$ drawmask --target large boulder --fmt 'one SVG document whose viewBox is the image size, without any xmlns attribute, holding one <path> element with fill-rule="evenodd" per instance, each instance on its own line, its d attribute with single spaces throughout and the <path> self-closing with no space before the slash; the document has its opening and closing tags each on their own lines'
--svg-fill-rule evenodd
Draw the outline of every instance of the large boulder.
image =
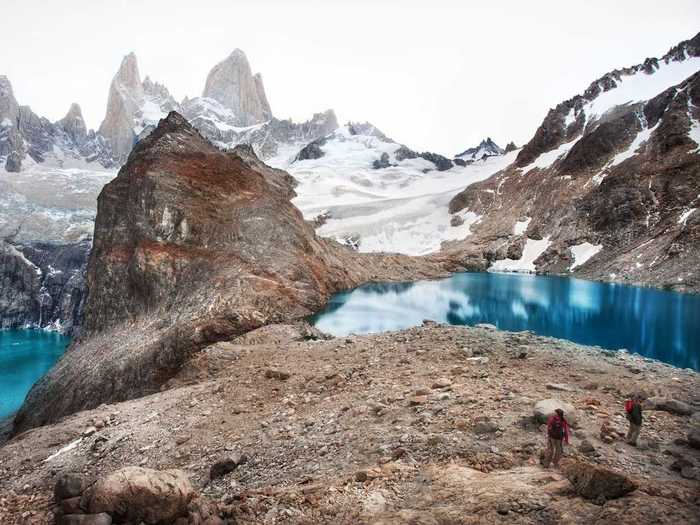
<svg viewBox="0 0 700 525">
<path fill-rule="evenodd" d="M 99 480 L 83 496 L 83 507 L 91 514 L 107 513 L 120 523 L 125 521 L 136 523 L 144 522 L 149 525 L 172 523 L 178 518 L 187 516 L 189 502 L 197 496 L 188 479 L 182 471 L 176 470 L 159 471 L 133 466 L 123 468 Z"/>
<path fill-rule="evenodd" d="M 599 502 L 618 498 L 636 490 L 637 484 L 626 476 L 622 474 L 598 465 L 594 465 L 586 462 L 566 458 L 561 463 L 562 471 L 573 486 L 576 493 L 584 498 L 594 500 Z"/>
<path fill-rule="evenodd" d="M 548 399 L 540 400 L 534 405 L 533 414 L 537 422 L 542 423 L 546 423 L 547 419 L 554 414 L 557 408 L 561 408 L 564 412 L 565 419 L 568 421 L 571 426 L 576 426 L 578 422 L 578 415 L 576 409 L 570 404 L 555 398 L 550 398 Z"/>
<path fill-rule="evenodd" d="M 693 412 L 692 408 L 686 403 L 675 399 L 662 397 L 656 397 L 648 398 L 644 403 L 644 408 L 648 410 L 655 410 L 664 411 L 680 415 L 691 415 Z"/>
<path fill-rule="evenodd" d="M 700 426 L 696 426 L 691 428 L 687 436 L 689 446 L 696 449 L 700 449 Z"/>
</svg>

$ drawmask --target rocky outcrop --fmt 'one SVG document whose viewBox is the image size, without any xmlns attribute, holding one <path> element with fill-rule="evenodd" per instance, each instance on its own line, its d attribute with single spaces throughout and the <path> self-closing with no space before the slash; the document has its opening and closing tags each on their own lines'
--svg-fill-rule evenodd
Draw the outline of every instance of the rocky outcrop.
<svg viewBox="0 0 700 525">
<path fill-rule="evenodd" d="M 700 266 L 700 217 L 696 211 L 700 206 L 700 146 L 698 142 L 700 90 L 700 40 L 700 35 L 680 44 L 683 53 L 672 51 L 660 59 L 612 72 L 593 83 L 583 94 L 562 103 L 551 111 L 533 137 L 519 153 L 513 165 L 484 181 L 470 186 L 452 199 L 449 209 L 452 214 L 467 209 L 483 217 L 472 229 L 473 235 L 461 244 L 462 248 L 479 246 L 487 258 L 493 260 L 507 258 L 508 245 L 525 233 L 531 240 L 547 238 L 548 243 L 535 262 L 536 271 L 576 274 L 588 278 L 647 284 L 682 291 L 700 291 L 700 278 L 694 270 Z M 524 221 L 527 231 L 520 231 L 517 224 Z M 655 90 L 665 82 L 668 86 L 660 93 Z"/>
<path fill-rule="evenodd" d="M 146 138 L 137 144 L 116 178 L 105 186 L 99 198 L 93 245 L 87 272 L 88 295 L 81 336 L 51 371 L 35 385 L 15 419 L 15 428 L 19 431 L 104 402 L 131 398 L 155 391 L 179 370 L 183 363 L 202 347 L 269 323 L 305 317 L 319 308 L 331 293 L 367 280 L 444 274 L 445 260 L 415 260 L 399 256 L 363 257 L 334 243 L 318 239 L 289 199 L 294 194 L 287 174 L 250 160 L 251 153 L 222 152 L 209 142 L 180 115 L 173 112 Z"/>
<path fill-rule="evenodd" d="M 202 96 L 215 100 L 234 113 L 237 126 L 249 126 L 269 120 L 273 115 L 266 97 L 260 74 L 253 76 L 248 60 L 244 52 L 236 48 L 226 59 L 216 65 L 207 76 L 205 87 Z"/>
<path fill-rule="evenodd" d="M 85 286 L 86 257 L 91 245 L 88 241 L 74 244 L 33 243 L 14 245 L 3 241 L 0 245 L 0 322 L 0 328 L 18 328 L 26 326 L 57 329 L 68 335 L 75 335 L 79 330 L 86 293 Z"/>
</svg>

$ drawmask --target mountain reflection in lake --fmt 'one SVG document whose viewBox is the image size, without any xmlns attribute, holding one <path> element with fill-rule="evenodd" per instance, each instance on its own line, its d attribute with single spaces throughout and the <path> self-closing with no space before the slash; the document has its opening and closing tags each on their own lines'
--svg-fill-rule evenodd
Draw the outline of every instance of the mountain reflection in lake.
<svg viewBox="0 0 700 525">
<path fill-rule="evenodd" d="M 560 277 L 516 274 L 481 273 L 461 273 L 444 280 L 409 283 L 385 283 L 371 284 L 333 296 L 325 310 L 314 316 L 313 322 L 320 330 L 339 336 L 397 330 L 419 325 L 426 319 L 456 325 L 493 324 L 501 329 L 514 331 L 531 330 L 538 334 L 571 340 L 578 343 L 612 349 L 622 348 L 681 367 L 700 369 L 700 296 L 615 284 L 600 283 Z"/>
</svg>

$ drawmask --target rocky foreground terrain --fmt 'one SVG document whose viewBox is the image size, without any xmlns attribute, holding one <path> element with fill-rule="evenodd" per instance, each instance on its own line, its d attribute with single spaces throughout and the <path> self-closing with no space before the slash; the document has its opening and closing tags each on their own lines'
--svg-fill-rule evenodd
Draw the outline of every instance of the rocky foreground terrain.
<svg viewBox="0 0 700 525">
<path fill-rule="evenodd" d="M 126 402 L 102 405 L 19 435 L 0 448 L 0 522 L 5 523 L 51 523 L 54 513 L 93 513 L 89 516 L 64 516 L 59 523 L 371 523 L 375 524 L 556 523 L 699 523 L 700 511 L 700 376 L 627 354 L 584 347 L 527 333 L 504 333 L 486 325 L 474 328 L 428 325 L 395 333 L 327 339 L 304 325 L 272 325 L 206 348 L 183 367 L 157 394 Z M 542 416 L 552 407 L 538 402 L 548 398 L 563 406 L 575 428 L 560 469 L 545 469 L 538 463 L 543 444 Z M 639 448 L 624 443 L 623 402 L 630 392 L 642 390 L 650 397 Z M 60 505 L 53 500 L 56 482 Z"/>
</svg>

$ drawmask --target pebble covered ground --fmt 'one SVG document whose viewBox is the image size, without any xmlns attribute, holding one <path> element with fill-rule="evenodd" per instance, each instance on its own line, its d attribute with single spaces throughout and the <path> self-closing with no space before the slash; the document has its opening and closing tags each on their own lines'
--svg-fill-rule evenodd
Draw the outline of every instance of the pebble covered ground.
<svg viewBox="0 0 700 525">
<path fill-rule="evenodd" d="M 310 333 L 295 326 L 272 325 L 230 342 L 213 345 L 194 358 L 160 393 L 75 414 L 57 423 L 21 434 L 0 447 L 0 523 L 51 523 L 53 486 L 59 473 L 80 472 L 89 482 L 127 465 L 183 470 L 200 493 L 218 504 L 223 514 L 238 523 L 611 523 L 696 523 L 700 514 L 700 451 L 688 445 L 688 431 L 700 422 L 691 413 L 700 409 L 700 375 L 622 352 L 604 351 L 526 332 L 510 333 L 488 327 L 455 327 L 429 324 L 393 333 L 307 341 Z M 550 397 L 572 405 L 576 427 L 566 455 L 611 468 L 635 481 L 640 486 L 633 494 L 601 504 L 580 498 L 560 470 L 542 468 L 538 460 L 544 444 L 543 427 L 533 417 L 534 404 Z M 650 397 L 677 400 L 685 411 L 647 410 L 639 447 L 628 446 L 622 438 L 627 428 L 623 407 L 627 395 L 640 390 Z M 224 459 L 229 467 L 210 480 L 211 466 Z"/>
</svg>

